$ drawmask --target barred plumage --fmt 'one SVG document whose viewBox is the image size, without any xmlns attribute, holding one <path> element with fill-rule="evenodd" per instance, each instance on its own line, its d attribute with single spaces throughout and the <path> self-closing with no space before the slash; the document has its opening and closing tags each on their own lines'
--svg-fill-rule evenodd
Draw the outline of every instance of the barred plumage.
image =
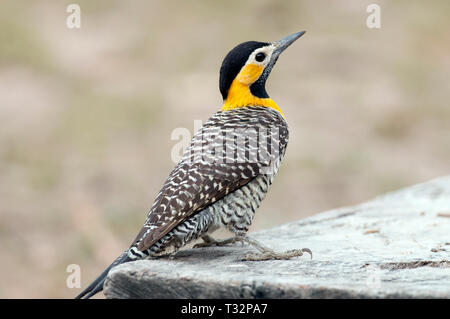
<svg viewBox="0 0 450 319">
<path fill-rule="evenodd" d="M 177 249 L 207 232 L 223 226 L 237 235 L 245 235 L 253 219 L 253 215 L 268 189 L 278 169 L 288 143 L 288 127 L 286 122 L 278 111 L 265 107 L 246 107 L 224 112 L 220 111 L 213 115 L 195 135 L 180 162 L 169 176 L 150 211 L 141 231 L 130 249 L 129 258 L 134 259 L 147 255 L 166 253 L 169 247 Z M 257 161 L 250 162 L 251 146 L 257 145 Z M 221 154 L 212 154 L 211 150 L 217 150 L 221 142 L 226 146 L 221 149 Z M 236 155 L 239 151 L 244 157 L 226 158 L 227 153 Z M 242 138 L 246 139 L 244 143 L 235 143 Z M 254 136 L 244 135 L 249 132 L 255 132 Z M 224 134 L 219 140 L 216 134 L 211 133 Z M 274 150 L 270 151 L 271 142 Z M 221 159 L 224 163 L 217 163 Z"/>
</svg>

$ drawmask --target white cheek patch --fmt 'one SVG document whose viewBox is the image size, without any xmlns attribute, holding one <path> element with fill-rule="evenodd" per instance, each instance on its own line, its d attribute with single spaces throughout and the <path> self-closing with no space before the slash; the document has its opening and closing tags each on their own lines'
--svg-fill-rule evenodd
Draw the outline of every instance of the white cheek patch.
<svg viewBox="0 0 450 319">
<path fill-rule="evenodd" d="M 245 65 L 252 64 L 260 65 L 260 66 L 264 67 L 268 65 L 271 59 L 272 53 L 275 49 L 275 46 L 272 44 L 265 47 L 255 50 L 249 57 Z M 266 56 L 264 60 L 260 62 L 256 61 L 256 55 L 259 53 L 264 53 Z"/>
</svg>

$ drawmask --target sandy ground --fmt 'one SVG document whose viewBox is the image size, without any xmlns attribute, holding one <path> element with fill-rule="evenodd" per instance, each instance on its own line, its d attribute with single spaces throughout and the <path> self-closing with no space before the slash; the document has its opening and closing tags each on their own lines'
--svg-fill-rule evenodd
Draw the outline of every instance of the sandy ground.
<svg viewBox="0 0 450 319">
<path fill-rule="evenodd" d="M 2 2 L 0 13 L 0 240 L 0 298 L 71 298 L 81 290 L 66 287 L 67 264 L 81 265 L 82 285 L 86 285 L 134 239 L 156 194 L 175 163 L 171 161 L 171 149 L 177 142 L 170 139 L 174 128 L 183 127 L 193 131 L 195 120 L 205 120 L 219 108 L 222 102 L 218 89 L 218 72 L 223 57 L 236 44 L 249 40 L 272 41 L 301 30 L 308 32 L 282 55 L 268 82 L 268 92 L 283 110 L 292 132 L 285 160 L 270 192 L 256 215 L 252 230 L 268 228 L 334 208 L 364 201 L 386 192 L 449 173 L 450 165 L 450 53 L 450 1 L 377 1 L 381 9 L 381 29 L 369 29 L 366 24 L 368 1 L 279 1 L 87 1 L 77 1 L 81 8 L 81 29 L 68 29 L 66 7 L 75 1 L 26 1 L 8 0 Z"/>
</svg>

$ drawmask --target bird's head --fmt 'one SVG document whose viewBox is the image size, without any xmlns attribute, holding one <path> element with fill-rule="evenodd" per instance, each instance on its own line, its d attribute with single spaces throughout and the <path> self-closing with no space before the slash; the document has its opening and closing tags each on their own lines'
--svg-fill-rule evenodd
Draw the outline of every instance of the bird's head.
<svg viewBox="0 0 450 319">
<path fill-rule="evenodd" d="M 249 41 L 238 45 L 227 54 L 222 64 L 220 71 L 220 89 L 224 102 L 222 109 L 224 111 L 239 107 L 252 106 L 267 106 L 281 111 L 273 100 L 269 98 L 265 88 L 265 84 L 268 77 L 280 54 L 291 44 L 305 33 L 305 30 L 286 37 L 280 40 L 268 43 L 264 42 Z"/>
</svg>

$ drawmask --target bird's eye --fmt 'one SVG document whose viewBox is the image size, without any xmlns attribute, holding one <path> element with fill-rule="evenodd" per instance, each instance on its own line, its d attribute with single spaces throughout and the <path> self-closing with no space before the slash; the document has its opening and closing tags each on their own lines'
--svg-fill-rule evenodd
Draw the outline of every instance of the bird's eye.
<svg viewBox="0 0 450 319">
<path fill-rule="evenodd" d="M 257 53 L 255 57 L 255 58 L 257 62 L 261 62 L 264 61 L 264 60 L 266 56 L 265 54 L 260 52 L 261 53 Z"/>
</svg>

